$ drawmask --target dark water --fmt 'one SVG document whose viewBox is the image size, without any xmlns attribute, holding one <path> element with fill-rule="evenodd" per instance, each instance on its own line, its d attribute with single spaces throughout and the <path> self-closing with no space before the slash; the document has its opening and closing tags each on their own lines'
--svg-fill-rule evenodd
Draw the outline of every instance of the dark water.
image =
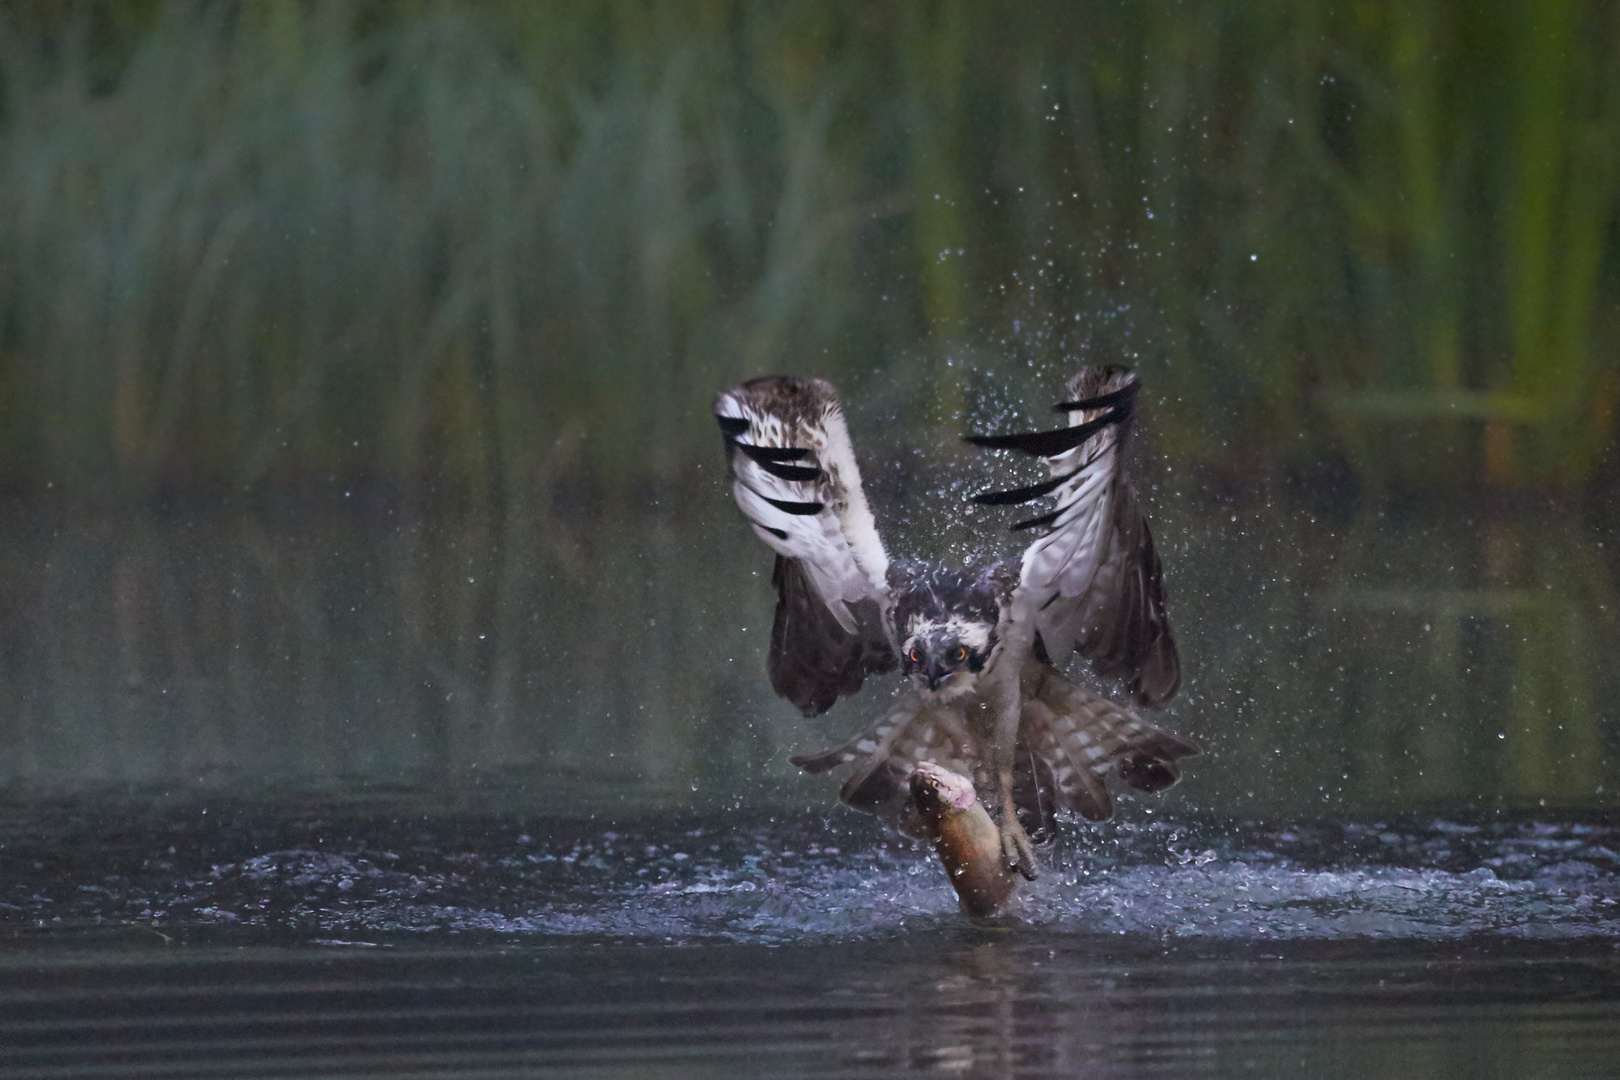
<svg viewBox="0 0 1620 1080">
<path fill-rule="evenodd" d="M 760 657 L 769 617 L 768 559 L 738 532 L 718 485 L 678 504 L 526 517 L 499 511 L 428 515 L 378 499 L 336 512 L 171 511 L 122 518 L 29 503 L 0 514 L 0 966 L 0 1076 L 1017 1075 L 1620 1076 L 1620 736 L 1610 532 L 1600 516 L 1536 511 L 1326 513 L 1282 502 L 1230 505 L 1165 484 L 1156 519 L 1189 679 L 1162 722 L 1203 746 L 1181 785 L 1160 797 L 1122 799 L 1115 822 L 1068 829 L 1014 912 L 990 925 L 967 922 L 931 856 L 834 807 L 834 784 L 793 774 L 785 755 L 837 741 L 883 704 L 886 687 L 808 723 L 770 696 Z M 950 547 L 993 543 L 1000 523 L 932 530 L 928 502 L 895 475 L 871 484 L 911 531 Z"/>
<path fill-rule="evenodd" d="M 9 954 L 2 958 L 6 1076 L 521 1076 L 682 1077 L 959 1075 L 964 1076 L 1601 1077 L 1614 1075 L 1620 1003 L 1613 950 L 1578 958 L 1542 949 L 1344 947 L 1273 949 L 1176 944 L 1161 949 L 1065 935 L 1040 937 L 961 930 L 921 932 L 903 941 L 820 946 L 607 947 L 567 950 L 518 945 L 508 949 L 285 950 L 198 948 L 157 953 Z"/>
<path fill-rule="evenodd" d="M 0 1076 L 523 1076 L 873 1076 L 915 1071 L 968 1075 L 1609 1076 L 1620 1057 L 1620 826 L 1596 822 L 1489 818 L 1291 826 L 1216 820 L 1123 821 L 1069 833 L 1047 855 L 1048 871 L 1007 917 L 978 925 L 964 918 L 932 857 L 851 815 L 711 816 L 619 821 L 409 813 L 396 806 L 169 807 L 125 803 L 60 807 L 47 833 L 14 816 L 1 857 Z"/>
</svg>

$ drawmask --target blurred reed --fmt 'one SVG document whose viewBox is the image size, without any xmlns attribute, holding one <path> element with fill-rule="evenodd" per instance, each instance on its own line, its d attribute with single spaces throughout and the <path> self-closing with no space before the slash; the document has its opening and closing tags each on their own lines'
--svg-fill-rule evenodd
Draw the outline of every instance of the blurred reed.
<svg viewBox="0 0 1620 1080">
<path fill-rule="evenodd" d="M 375 482 L 412 497 L 447 492 L 530 519 L 557 485 L 628 505 L 713 458 L 705 406 L 715 387 L 765 369 L 808 369 L 837 378 L 902 366 L 900 410 L 951 433 L 965 401 L 961 359 L 983 371 L 1025 360 L 1056 376 L 1078 355 L 1148 368 L 1159 442 L 1171 462 L 1253 473 L 1345 460 L 1368 487 L 1584 486 L 1613 438 L 1620 276 L 1614 248 L 1620 112 L 1620 8 L 1581 0 L 1484 7 L 1460 2 L 988 6 L 953 0 L 882 7 L 793 3 L 264 3 L 14 4 L 0 34 L 0 466 L 10 484 L 114 494 Z"/>
<path fill-rule="evenodd" d="M 47 43 L 24 26 L 8 33 L 4 175 L 9 460 L 22 475 L 140 494 L 169 485 L 251 486 L 267 479 L 379 479 L 409 491 L 434 488 L 519 502 L 572 466 L 612 486 L 668 477 L 692 460 L 690 403 L 707 398 L 725 353 L 773 357 L 801 319 L 826 319 L 806 304 L 828 243 L 826 189 L 808 174 L 825 166 L 826 105 L 819 98 L 742 101 L 693 36 L 628 25 L 618 30 L 643 47 L 592 66 L 586 47 L 600 20 L 547 19 L 519 4 L 498 21 L 474 6 L 400 10 L 369 27 L 361 6 L 273 4 L 238 8 L 168 4 L 139 25 L 126 62 L 107 87 L 96 86 L 92 34 L 72 21 Z M 737 141 L 745 105 L 759 110 L 782 152 L 758 163 Z"/>
</svg>

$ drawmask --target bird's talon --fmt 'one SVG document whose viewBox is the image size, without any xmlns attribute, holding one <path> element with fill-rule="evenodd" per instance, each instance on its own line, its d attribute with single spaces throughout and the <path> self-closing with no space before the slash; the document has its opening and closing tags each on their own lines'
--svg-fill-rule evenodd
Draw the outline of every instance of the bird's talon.
<svg viewBox="0 0 1620 1080">
<path fill-rule="evenodd" d="M 1038 877 L 1039 869 L 1032 845 L 1025 830 L 1015 821 L 1010 827 L 1002 826 L 1001 837 L 1004 857 L 1007 867 L 1018 872 L 1027 880 L 1034 880 Z"/>
</svg>

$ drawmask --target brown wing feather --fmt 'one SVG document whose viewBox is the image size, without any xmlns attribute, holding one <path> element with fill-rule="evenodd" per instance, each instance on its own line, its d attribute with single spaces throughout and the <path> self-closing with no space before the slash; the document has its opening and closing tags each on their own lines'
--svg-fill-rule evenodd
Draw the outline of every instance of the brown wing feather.
<svg viewBox="0 0 1620 1080">
<path fill-rule="evenodd" d="M 1120 475 L 1112 501 L 1113 519 L 1107 554 L 1089 588 L 1069 612 L 1055 611 L 1043 622 L 1042 631 L 1060 639 L 1068 636 L 1074 650 L 1089 659 L 1098 677 L 1124 682 L 1135 700 L 1145 706 L 1159 706 L 1174 696 L 1180 685 L 1179 656 L 1169 623 L 1161 565 L 1150 531 L 1127 478 Z M 1059 655 L 1068 651 L 1058 646 Z"/>
<path fill-rule="evenodd" d="M 1036 750 L 1026 736 L 1017 749 L 1013 778 L 1013 798 L 1019 821 L 1032 841 L 1038 844 L 1051 839 L 1055 815 L 1060 805 L 1056 782 L 1052 767 L 1053 758 Z"/>
<path fill-rule="evenodd" d="M 825 712 L 841 697 L 857 692 L 868 675 L 893 671 L 899 665 L 882 629 L 881 613 L 876 602 L 866 600 L 848 606 L 857 624 L 856 633 L 845 631 L 812 586 L 798 560 L 777 555 L 772 581 L 778 592 L 767 667 L 773 689 L 809 717 Z"/>
</svg>

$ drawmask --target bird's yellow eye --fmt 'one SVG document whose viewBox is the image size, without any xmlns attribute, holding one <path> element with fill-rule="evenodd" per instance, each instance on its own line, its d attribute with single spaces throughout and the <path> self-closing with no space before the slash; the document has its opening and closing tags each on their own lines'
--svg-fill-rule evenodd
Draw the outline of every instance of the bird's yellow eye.
<svg viewBox="0 0 1620 1080">
<path fill-rule="evenodd" d="M 912 663 L 919 663 L 921 659 L 920 650 L 914 647 L 909 654 L 909 658 Z"/>
<path fill-rule="evenodd" d="M 953 662 L 961 662 L 965 660 L 967 655 L 965 648 L 959 646 L 952 652 L 952 658 Z"/>
</svg>

